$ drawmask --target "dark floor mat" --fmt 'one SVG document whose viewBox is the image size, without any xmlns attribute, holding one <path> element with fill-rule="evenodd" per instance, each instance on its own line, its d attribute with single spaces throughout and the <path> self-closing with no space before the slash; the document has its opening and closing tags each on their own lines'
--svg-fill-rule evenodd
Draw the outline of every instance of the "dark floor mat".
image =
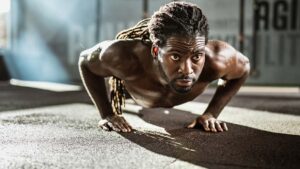
<svg viewBox="0 0 300 169">
<path fill-rule="evenodd" d="M 82 91 L 55 92 L 50 91 L 31 88 L 25 87 L 13 86 L 6 82 L 0 82 L 0 111 L 3 111 L 19 109 L 39 107 L 51 105 L 65 104 L 70 103 L 91 103 L 91 102 L 87 94 L 84 90 Z"/>
</svg>

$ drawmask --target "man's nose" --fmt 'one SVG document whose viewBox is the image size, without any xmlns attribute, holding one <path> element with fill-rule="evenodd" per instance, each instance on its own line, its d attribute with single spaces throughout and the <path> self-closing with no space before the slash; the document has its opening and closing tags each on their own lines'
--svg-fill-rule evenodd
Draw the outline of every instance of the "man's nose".
<svg viewBox="0 0 300 169">
<path fill-rule="evenodd" d="M 181 64 L 180 69 L 182 73 L 182 74 L 187 75 L 194 73 L 193 72 L 191 59 L 190 61 L 189 59 L 185 61 Z"/>
</svg>

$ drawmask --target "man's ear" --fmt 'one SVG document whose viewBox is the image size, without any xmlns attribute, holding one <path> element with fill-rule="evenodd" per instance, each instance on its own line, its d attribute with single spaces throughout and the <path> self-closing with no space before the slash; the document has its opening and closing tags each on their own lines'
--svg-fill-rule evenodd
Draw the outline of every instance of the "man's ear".
<svg viewBox="0 0 300 169">
<path fill-rule="evenodd" d="M 152 45 L 151 52 L 151 53 L 154 58 L 157 58 L 158 54 L 158 51 L 159 49 L 157 45 Z"/>
</svg>

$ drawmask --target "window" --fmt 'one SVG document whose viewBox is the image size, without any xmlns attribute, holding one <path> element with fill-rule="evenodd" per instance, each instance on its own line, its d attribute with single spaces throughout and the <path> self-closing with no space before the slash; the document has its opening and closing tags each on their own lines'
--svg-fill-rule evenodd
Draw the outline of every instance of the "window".
<svg viewBox="0 0 300 169">
<path fill-rule="evenodd" d="M 10 0 L 1 0 L 0 5 L 0 48 L 6 48 L 8 43 L 8 32 L 9 18 L 10 4 Z"/>
</svg>

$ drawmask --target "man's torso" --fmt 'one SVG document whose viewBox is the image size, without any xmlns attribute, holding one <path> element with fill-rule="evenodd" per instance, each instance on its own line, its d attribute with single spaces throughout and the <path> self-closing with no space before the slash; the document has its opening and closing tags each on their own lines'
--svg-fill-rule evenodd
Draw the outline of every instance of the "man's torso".
<svg viewBox="0 0 300 169">
<path fill-rule="evenodd" d="M 211 82 L 221 77 L 218 70 L 216 68 L 214 58 L 211 51 L 215 49 L 208 48 L 205 58 L 206 60 L 202 74 L 194 85 L 190 92 L 183 94 L 173 91 L 169 85 L 161 83 L 161 77 L 157 73 L 157 66 L 151 54 L 151 44 L 145 44 L 138 40 L 128 40 L 124 41 L 113 41 L 102 43 L 96 48 L 101 49 L 95 54 L 104 53 L 108 53 L 106 57 L 109 61 L 106 62 L 110 64 L 110 71 L 112 75 L 124 80 L 125 87 L 128 92 L 137 103 L 144 107 L 172 107 L 192 100 L 202 93 Z M 90 66 L 94 73 L 102 72 L 97 68 L 98 56 L 96 61 Z M 102 60 L 101 55 L 99 60 Z"/>
</svg>

